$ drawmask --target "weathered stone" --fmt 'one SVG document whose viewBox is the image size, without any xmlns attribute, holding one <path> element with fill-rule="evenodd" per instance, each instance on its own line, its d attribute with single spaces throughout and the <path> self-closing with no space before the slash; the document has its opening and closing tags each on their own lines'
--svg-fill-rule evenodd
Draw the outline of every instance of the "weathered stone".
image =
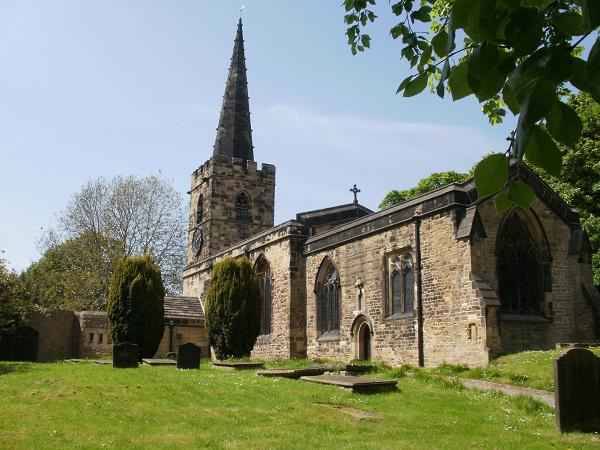
<svg viewBox="0 0 600 450">
<path fill-rule="evenodd" d="M 398 382 L 395 380 L 389 380 L 351 376 L 339 375 L 321 375 L 319 376 L 302 376 L 300 380 L 317 383 L 333 385 L 356 392 L 370 392 L 382 390 L 394 390 Z"/>
<path fill-rule="evenodd" d="M 326 368 L 312 367 L 306 368 L 288 368 L 290 369 L 283 368 L 260 370 L 256 372 L 257 375 L 265 377 L 273 377 L 290 378 L 297 379 L 303 376 L 312 376 L 321 375 L 326 372 Z"/>
<path fill-rule="evenodd" d="M 178 346 L 177 359 L 177 369 L 200 369 L 201 348 L 192 343 L 187 343 Z"/>
<path fill-rule="evenodd" d="M 171 359 L 151 358 L 145 358 L 141 361 L 145 364 L 153 366 L 170 365 L 176 365 L 176 362 Z"/>
<path fill-rule="evenodd" d="M 139 364 L 139 345 L 130 343 L 124 342 L 113 346 L 112 359 L 113 367 L 118 368 L 137 368 Z"/>
<path fill-rule="evenodd" d="M 561 432 L 565 432 L 578 430 L 585 431 L 600 431 L 600 358 L 588 349 L 574 348 L 567 351 L 554 360 L 555 395 L 556 415 L 557 425 Z"/>
<path fill-rule="evenodd" d="M 216 367 L 221 368 L 233 369 L 237 370 L 254 369 L 263 368 L 265 363 L 259 362 L 237 361 L 212 361 L 211 364 Z"/>
</svg>

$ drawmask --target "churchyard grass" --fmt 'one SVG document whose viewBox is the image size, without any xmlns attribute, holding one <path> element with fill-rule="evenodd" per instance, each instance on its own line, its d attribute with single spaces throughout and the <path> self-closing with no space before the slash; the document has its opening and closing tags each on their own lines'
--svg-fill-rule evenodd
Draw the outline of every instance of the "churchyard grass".
<svg viewBox="0 0 600 450">
<path fill-rule="evenodd" d="M 554 391 L 554 359 L 567 349 L 557 349 L 544 351 L 528 351 L 501 356 L 493 360 L 488 367 L 470 369 L 465 366 L 461 366 L 445 364 L 431 371 L 434 374 L 455 376 L 467 378 L 479 379 L 493 382 L 510 384 L 544 390 Z M 589 349 L 600 357 L 600 347 Z"/>
<path fill-rule="evenodd" d="M 86 363 L 0 363 L 0 448 L 175 448 L 248 449 L 365 448 L 369 449 L 436 448 L 452 449 L 477 448 L 588 448 L 600 445 L 600 435 L 575 433 L 561 436 L 555 429 L 553 410 L 529 398 L 510 399 L 502 394 L 470 390 L 419 370 L 378 368 L 374 376 L 398 376 L 398 391 L 373 394 L 355 394 L 333 387 L 286 379 L 257 377 L 253 371 L 234 371 L 212 368 L 203 360 L 199 371 L 179 371 L 171 367 L 141 366 L 137 369 L 114 369 L 109 366 Z M 380 420 L 360 421 L 341 411 L 321 405 L 340 405 L 383 414 Z"/>
</svg>

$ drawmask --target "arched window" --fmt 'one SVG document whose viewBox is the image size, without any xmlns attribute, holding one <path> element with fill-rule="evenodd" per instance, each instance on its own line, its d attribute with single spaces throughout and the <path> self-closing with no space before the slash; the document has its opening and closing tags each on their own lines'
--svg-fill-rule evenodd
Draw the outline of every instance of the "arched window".
<svg viewBox="0 0 600 450">
<path fill-rule="evenodd" d="M 329 259 L 326 259 L 322 264 L 317 277 L 317 284 L 316 288 L 317 300 L 317 326 L 319 333 L 336 333 L 339 331 L 340 315 L 340 284 L 338 272 Z"/>
<path fill-rule="evenodd" d="M 543 312 L 543 267 L 540 250 L 532 236 L 527 225 L 517 212 L 513 212 L 504 222 L 497 243 L 497 271 L 499 292 L 502 312 L 516 314 L 538 314 Z"/>
<path fill-rule="evenodd" d="M 235 206 L 236 220 L 239 221 L 248 221 L 250 218 L 249 210 L 250 208 L 250 202 L 247 194 L 243 192 L 238 195 Z"/>
<path fill-rule="evenodd" d="M 203 195 L 199 195 L 197 203 L 196 216 L 196 224 L 200 224 L 203 219 Z"/>
<path fill-rule="evenodd" d="M 388 302 L 387 309 L 388 315 L 392 315 L 412 312 L 414 309 L 414 272 L 411 254 L 407 253 L 402 255 L 394 255 L 389 258 L 389 263 L 388 272 L 389 276 L 388 283 Z"/>
<path fill-rule="evenodd" d="M 262 300 L 261 312 L 260 333 L 262 335 L 269 335 L 272 331 L 272 296 L 271 277 L 270 266 L 267 260 L 262 256 L 260 256 L 256 263 L 255 270 L 258 278 L 261 298 Z"/>
</svg>

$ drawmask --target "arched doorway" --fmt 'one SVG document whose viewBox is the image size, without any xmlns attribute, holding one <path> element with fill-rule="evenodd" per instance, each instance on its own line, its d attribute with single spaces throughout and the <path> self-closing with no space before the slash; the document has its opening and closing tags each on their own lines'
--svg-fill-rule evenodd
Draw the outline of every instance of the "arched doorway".
<svg viewBox="0 0 600 450">
<path fill-rule="evenodd" d="M 359 326 L 358 333 L 358 359 L 365 360 L 369 360 L 371 357 L 371 331 L 369 326 L 366 321 Z"/>
<path fill-rule="evenodd" d="M 371 359 L 372 355 L 372 326 L 370 320 L 365 315 L 361 314 L 354 319 L 351 329 L 352 342 L 354 358 L 356 359 L 367 360 Z"/>
</svg>

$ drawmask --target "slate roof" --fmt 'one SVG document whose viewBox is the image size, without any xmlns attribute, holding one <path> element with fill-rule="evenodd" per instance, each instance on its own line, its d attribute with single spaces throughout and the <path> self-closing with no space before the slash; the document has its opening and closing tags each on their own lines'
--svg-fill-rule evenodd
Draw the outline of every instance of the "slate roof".
<svg viewBox="0 0 600 450">
<path fill-rule="evenodd" d="M 214 148 L 213 155 L 218 155 L 241 158 L 243 160 L 254 160 L 253 153 L 249 104 L 242 25 L 242 21 L 240 17 L 236 36 L 222 105 Z"/>
<path fill-rule="evenodd" d="M 357 203 L 351 203 L 332 207 L 309 211 L 299 213 L 295 216 L 297 221 L 307 226 L 319 225 L 350 219 L 355 219 L 373 213 L 373 211 Z"/>
<path fill-rule="evenodd" d="M 175 296 L 165 296 L 164 301 L 164 315 L 165 319 L 181 319 L 204 320 L 204 311 L 200 301 L 197 297 Z"/>
</svg>

